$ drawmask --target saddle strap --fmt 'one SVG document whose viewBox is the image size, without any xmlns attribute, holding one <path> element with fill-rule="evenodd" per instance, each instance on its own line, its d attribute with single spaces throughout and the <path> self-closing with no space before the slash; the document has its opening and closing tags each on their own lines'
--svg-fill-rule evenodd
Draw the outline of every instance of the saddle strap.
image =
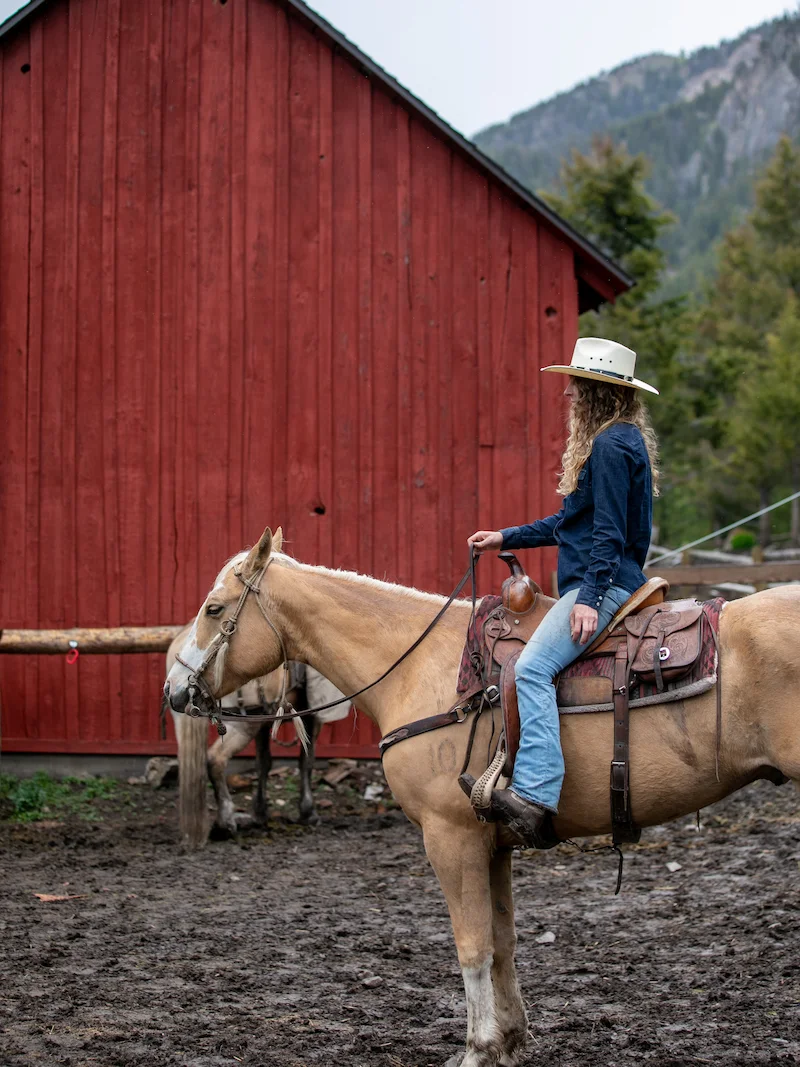
<svg viewBox="0 0 800 1067">
<path fill-rule="evenodd" d="M 625 642 L 621 642 L 616 651 L 614 667 L 614 746 L 610 772 L 610 791 L 612 832 L 614 845 L 638 842 L 641 832 L 633 822 L 630 800 L 629 702 L 628 683 L 628 650 Z"/>
<path fill-rule="evenodd" d="M 457 723 L 465 721 L 468 713 L 475 710 L 471 707 L 457 705 L 445 712 L 408 723 L 386 735 L 378 742 L 381 757 L 382 759 L 388 748 L 403 740 Z"/>
</svg>

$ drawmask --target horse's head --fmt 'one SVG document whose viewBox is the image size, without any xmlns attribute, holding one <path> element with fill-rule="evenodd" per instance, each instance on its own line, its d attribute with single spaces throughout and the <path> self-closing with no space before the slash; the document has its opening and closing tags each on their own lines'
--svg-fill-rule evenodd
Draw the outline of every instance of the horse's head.
<svg viewBox="0 0 800 1067">
<path fill-rule="evenodd" d="M 249 552 L 241 553 L 225 565 L 200 609 L 165 683 L 165 693 L 174 711 L 186 711 L 191 696 L 204 714 L 212 711 L 214 701 L 239 688 L 251 679 L 267 674 L 279 666 L 284 657 L 283 642 L 268 620 L 265 576 L 273 555 L 281 549 L 283 535 L 279 527 L 274 536 L 268 527 L 258 542 Z"/>
</svg>

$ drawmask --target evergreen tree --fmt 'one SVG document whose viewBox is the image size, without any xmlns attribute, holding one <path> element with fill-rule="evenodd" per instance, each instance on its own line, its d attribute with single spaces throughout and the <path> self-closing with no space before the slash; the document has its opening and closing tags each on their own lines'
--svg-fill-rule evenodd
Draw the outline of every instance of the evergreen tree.
<svg viewBox="0 0 800 1067">
<path fill-rule="evenodd" d="M 656 296 L 665 274 L 665 256 L 659 244 L 663 232 L 676 222 L 643 189 L 649 166 L 643 155 L 631 156 L 624 147 L 615 145 L 610 138 L 594 140 L 590 154 L 575 152 L 562 166 L 560 180 L 562 195 L 540 194 L 555 210 L 588 237 L 636 279 L 636 285 L 615 302 L 581 316 L 580 334 L 608 337 L 637 351 L 637 375 L 654 384 L 662 393 L 649 404 L 653 424 L 659 436 L 665 475 L 656 514 L 662 540 L 670 536 L 671 516 L 678 505 L 674 491 L 681 479 L 681 458 L 686 430 L 681 414 L 685 404 L 679 355 L 689 324 L 685 298 L 660 299 Z"/>
<path fill-rule="evenodd" d="M 697 347 L 690 399 L 700 447 L 696 456 L 712 457 L 714 477 L 710 494 L 720 520 L 758 503 L 763 507 L 791 485 L 800 488 L 800 459 L 794 439 L 800 416 L 798 397 L 798 370 L 800 358 L 800 150 L 783 137 L 756 188 L 756 207 L 742 226 L 725 236 L 720 250 L 717 276 L 697 317 Z M 761 542 L 769 539 L 770 521 L 767 516 L 761 527 Z M 800 514 L 793 510 L 793 535 L 797 539 Z"/>
</svg>

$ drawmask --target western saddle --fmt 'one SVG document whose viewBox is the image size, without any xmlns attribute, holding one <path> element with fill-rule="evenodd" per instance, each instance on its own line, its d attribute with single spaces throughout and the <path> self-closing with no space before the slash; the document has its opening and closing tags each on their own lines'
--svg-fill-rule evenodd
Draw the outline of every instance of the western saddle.
<svg viewBox="0 0 800 1067">
<path fill-rule="evenodd" d="M 633 822 L 630 799 L 629 696 L 632 675 L 655 686 L 660 693 L 668 683 L 688 674 L 702 653 L 702 605 L 693 599 L 670 602 L 665 600 L 670 586 L 664 578 L 650 578 L 621 607 L 574 664 L 561 673 L 556 681 L 558 705 L 562 709 L 602 705 L 614 708 L 613 752 L 610 770 L 611 817 L 614 844 L 638 841 L 641 832 Z M 491 804 L 491 790 L 501 775 L 510 779 L 519 742 L 520 730 L 514 669 L 522 649 L 554 603 L 526 573 L 513 553 L 503 552 L 499 554 L 512 572 L 502 585 L 502 605 L 490 613 L 483 628 L 489 677 L 497 679 L 504 723 L 504 741 L 490 766 L 472 790 L 471 800 L 479 818 L 487 818 Z M 613 658 L 613 670 L 587 669 L 587 661 Z"/>
</svg>

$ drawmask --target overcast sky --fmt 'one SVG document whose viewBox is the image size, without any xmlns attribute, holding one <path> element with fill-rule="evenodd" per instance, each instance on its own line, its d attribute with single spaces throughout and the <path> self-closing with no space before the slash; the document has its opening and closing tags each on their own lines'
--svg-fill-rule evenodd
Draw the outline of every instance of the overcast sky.
<svg viewBox="0 0 800 1067">
<path fill-rule="evenodd" d="M 729 39 L 767 19 L 798 8 L 795 0 L 618 0 L 602 3 L 596 0 L 313 0 L 312 6 L 372 58 L 461 132 L 469 135 L 629 59 L 658 50 L 674 54 Z M 0 22 L 23 5 L 16 0 L 0 0 Z"/>
</svg>

